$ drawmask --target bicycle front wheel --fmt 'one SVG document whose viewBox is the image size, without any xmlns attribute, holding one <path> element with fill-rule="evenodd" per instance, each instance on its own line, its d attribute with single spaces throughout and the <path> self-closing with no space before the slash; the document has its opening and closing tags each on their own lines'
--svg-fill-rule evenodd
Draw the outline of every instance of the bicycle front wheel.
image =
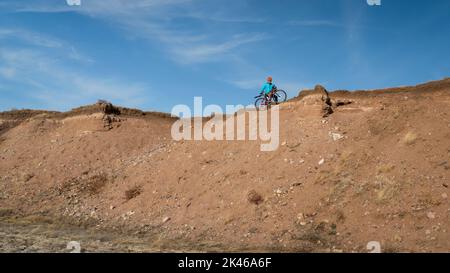
<svg viewBox="0 0 450 273">
<path fill-rule="evenodd" d="M 287 93 L 283 90 L 277 90 L 277 92 L 275 94 L 276 98 L 273 99 L 277 102 L 276 103 L 286 102 L 287 98 Z"/>
</svg>

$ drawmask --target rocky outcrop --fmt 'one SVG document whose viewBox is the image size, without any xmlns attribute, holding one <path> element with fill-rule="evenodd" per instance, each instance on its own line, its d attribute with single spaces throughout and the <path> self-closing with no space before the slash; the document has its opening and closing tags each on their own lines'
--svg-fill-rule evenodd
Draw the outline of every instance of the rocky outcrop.
<svg viewBox="0 0 450 273">
<path fill-rule="evenodd" d="M 327 117 L 332 114 L 333 114 L 336 108 L 345 105 L 351 104 L 353 102 L 348 99 L 343 100 L 339 99 L 331 99 L 330 94 L 326 89 L 326 88 L 321 85 L 316 85 L 313 90 L 305 90 L 301 91 L 296 99 L 302 101 L 306 105 L 320 105 L 322 117 Z"/>
<path fill-rule="evenodd" d="M 101 109 L 104 114 L 109 115 L 120 115 L 121 113 L 120 109 L 116 107 L 111 103 L 103 100 L 99 100 L 97 103 L 98 107 L 99 105 Z"/>
<path fill-rule="evenodd" d="M 312 90 L 304 90 L 299 93 L 298 99 L 302 101 L 305 105 L 319 105 L 321 108 L 321 113 L 323 117 L 327 117 L 333 113 L 333 109 L 331 100 L 328 92 L 324 87 L 320 85 L 316 85 L 314 89 Z"/>
</svg>

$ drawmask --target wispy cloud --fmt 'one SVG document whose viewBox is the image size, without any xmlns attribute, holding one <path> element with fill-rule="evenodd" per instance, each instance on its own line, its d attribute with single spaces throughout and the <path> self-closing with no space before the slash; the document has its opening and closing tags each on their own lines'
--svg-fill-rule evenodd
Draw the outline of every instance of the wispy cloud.
<svg viewBox="0 0 450 273">
<path fill-rule="evenodd" d="M 87 63 L 91 63 L 94 61 L 84 54 L 83 54 L 72 45 L 55 37 L 51 37 L 42 33 L 38 33 L 19 28 L 0 28 L 0 40 L 10 40 L 14 42 L 20 41 L 28 46 L 31 46 L 41 48 L 46 48 L 52 50 L 57 50 L 61 51 L 61 56 L 77 61 Z"/>
<path fill-rule="evenodd" d="M 81 104 L 90 103 L 100 98 L 108 99 L 120 104 L 136 107 L 148 100 L 143 94 L 149 89 L 145 85 L 108 79 L 102 76 L 101 80 L 93 75 L 82 73 L 79 64 L 93 63 L 93 61 L 67 42 L 50 36 L 21 29 L 0 28 L 0 40 L 9 41 L 0 47 L 0 81 L 4 84 L 0 87 L 2 91 L 13 83 L 18 89 L 23 88 L 20 93 L 24 98 L 38 100 L 40 104 L 50 108 L 63 110 Z"/>
<path fill-rule="evenodd" d="M 99 98 L 110 100 L 116 103 L 132 107 L 138 107 L 148 101 L 149 96 L 145 96 L 149 88 L 142 84 L 136 83 L 132 84 L 111 79 L 99 79 L 92 75 L 87 75 L 67 68 L 56 61 L 52 57 L 35 50 L 23 49 L 0 48 L 0 62 L 5 65 L 0 71 L 0 77 L 2 77 L 8 82 L 15 82 L 22 86 L 29 86 L 31 91 L 26 91 L 25 97 L 38 100 L 40 104 L 50 108 L 64 110 L 82 104 L 91 103 Z"/>
<path fill-rule="evenodd" d="M 208 32 L 203 29 L 199 31 L 183 28 L 173 28 L 170 23 L 174 20 L 181 18 L 188 18 L 200 20 L 206 26 L 211 21 L 227 23 L 233 22 L 238 23 L 261 22 L 262 19 L 242 18 L 235 16 L 231 17 L 203 12 L 196 11 L 196 1 L 190 0 L 137 0 L 133 1 L 123 0 L 94 0 L 83 2 L 82 6 L 72 7 L 45 3 L 41 1 L 21 6 L 11 2 L 11 8 L 18 12 L 74 12 L 116 24 L 123 30 L 125 35 L 132 34 L 137 37 L 162 44 L 162 50 L 168 53 L 171 60 L 181 64 L 191 64 L 222 60 L 227 60 L 226 55 L 238 48 L 268 38 L 264 33 L 234 33 L 217 37 L 217 33 L 213 31 Z"/>
<path fill-rule="evenodd" d="M 195 10 L 179 16 L 204 21 L 224 23 L 248 24 L 258 24 L 267 22 L 269 20 L 266 18 L 257 18 L 249 16 L 238 16 L 231 14 L 224 14 L 217 12 L 202 12 Z"/>
<path fill-rule="evenodd" d="M 350 14 L 349 16 L 345 16 L 346 20 L 344 22 L 329 20 L 292 20 L 285 23 L 290 26 L 309 27 L 321 27 L 340 28 L 353 30 L 357 29 L 376 30 L 383 30 L 373 26 L 368 27 L 362 24 L 355 19 L 347 19 L 350 18 L 358 17 L 355 11 L 355 15 Z"/>
<path fill-rule="evenodd" d="M 0 5 L 6 10 L 11 10 L 16 12 L 41 13 L 78 12 L 95 16 L 99 15 L 126 14 L 130 14 L 134 12 L 140 12 L 144 10 L 148 10 L 152 8 L 159 7 L 166 5 L 177 4 L 190 1 L 191 0 L 132 0 L 134 1 L 126 0 L 110 0 L 106 1 L 102 0 L 96 0 L 82 1 L 82 5 L 78 6 L 68 6 L 65 0 L 39 0 L 29 1 L 5 0 Z"/>
<path fill-rule="evenodd" d="M 0 28 L 0 39 L 8 39 L 10 38 L 15 39 L 19 39 L 32 45 L 50 48 L 59 48 L 63 47 L 63 42 L 55 38 L 51 38 L 47 36 L 28 31 L 23 29 L 13 28 Z"/>
<path fill-rule="evenodd" d="M 292 20 L 287 22 L 288 25 L 293 26 L 312 27 L 344 27 L 344 25 L 340 23 L 334 21 L 328 20 Z"/>
<path fill-rule="evenodd" d="M 173 46 L 171 49 L 174 54 L 177 61 L 187 64 L 213 61 L 222 60 L 224 55 L 239 47 L 243 45 L 260 41 L 267 39 L 269 38 L 263 34 L 249 34 L 247 35 L 241 34 L 233 36 L 229 41 L 214 43 L 195 43 L 188 46 L 183 47 L 179 46 Z"/>
</svg>

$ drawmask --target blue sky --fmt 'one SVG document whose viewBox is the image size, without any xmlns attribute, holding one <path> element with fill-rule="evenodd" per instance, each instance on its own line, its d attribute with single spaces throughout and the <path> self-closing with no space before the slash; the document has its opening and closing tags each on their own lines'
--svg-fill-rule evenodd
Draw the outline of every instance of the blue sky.
<svg viewBox="0 0 450 273">
<path fill-rule="evenodd" d="M 118 105 L 169 112 L 173 106 L 180 103 L 192 105 L 194 96 L 202 96 L 205 104 L 251 104 L 254 96 L 268 75 L 273 76 L 275 83 L 294 97 L 300 89 L 310 88 L 319 83 L 330 89 L 371 89 L 403 85 L 410 85 L 450 76 L 450 0 L 381 0 L 381 6 L 369 6 L 365 0 L 294 0 L 290 1 L 232 0 L 82 0 L 81 6 L 68 6 L 65 0 L 0 0 L 0 110 L 23 108 L 66 110 L 82 105 L 93 103 L 98 99 L 107 99 Z"/>
</svg>

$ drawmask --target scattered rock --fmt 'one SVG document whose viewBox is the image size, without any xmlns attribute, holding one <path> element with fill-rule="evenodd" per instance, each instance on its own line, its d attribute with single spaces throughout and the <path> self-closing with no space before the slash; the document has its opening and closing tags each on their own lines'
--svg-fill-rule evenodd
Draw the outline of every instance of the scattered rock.
<svg viewBox="0 0 450 273">
<path fill-rule="evenodd" d="M 259 204 L 263 202 L 263 197 L 258 193 L 254 190 L 252 190 L 247 193 L 247 199 L 250 203 L 258 205 Z"/>
<path fill-rule="evenodd" d="M 433 212 L 428 212 L 427 215 L 428 218 L 431 219 L 435 219 L 435 213 Z"/>
<path fill-rule="evenodd" d="M 343 139 L 344 137 L 344 136 L 338 133 L 329 132 L 329 136 L 334 140 L 332 141 L 337 141 Z"/>
<path fill-rule="evenodd" d="M 418 137 L 415 133 L 411 132 L 409 132 L 404 136 L 403 141 L 406 145 L 412 145 L 417 141 Z"/>
<path fill-rule="evenodd" d="M 277 195 L 280 195 L 284 192 L 280 189 L 277 189 L 274 191 Z"/>
<path fill-rule="evenodd" d="M 110 130 L 114 128 L 113 123 L 116 123 L 121 121 L 121 119 L 115 115 L 113 114 L 105 114 L 102 119 L 104 123 L 103 125 L 105 129 Z"/>
<path fill-rule="evenodd" d="M 448 162 L 446 161 L 444 161 L 440 163 L 439 162 L 438 166 L 444 166 L 448 164 Z"/>
<path fill-rule="evenodd" d="M 24 182 L 28 182 L 30 180 L 34 177 L 34 174 L 32 174 L 26 173 L 28 174 L 24 174 L 22 179 Z"/>
</svg>

